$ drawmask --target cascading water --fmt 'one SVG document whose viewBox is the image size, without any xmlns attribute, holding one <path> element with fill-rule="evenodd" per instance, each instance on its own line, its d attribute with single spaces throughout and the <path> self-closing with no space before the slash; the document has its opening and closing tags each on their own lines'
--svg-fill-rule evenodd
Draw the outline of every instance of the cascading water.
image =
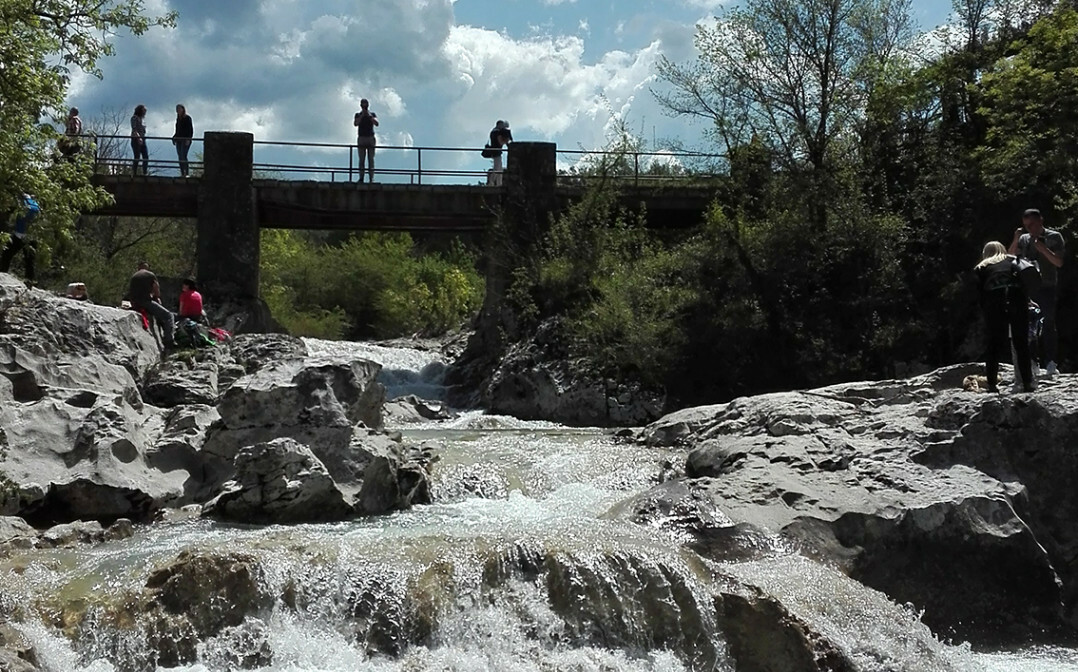
<svg viewBox="0 0 1078 672">
<path fill-rule="evenodd" d="M 606 516 L 616 503 L 651 486 L 666 455 L 653 449 L 618 443 L 604 433 L 467 413 L 454 419 L 401 428 L 406 437 L 444 444 L 433 474 L 435 504 L 384 517 L 328 525 L 245 527 L 193 520 L 150 526 L 129 539 L 88 547 L 28 553 L 0 562 L 1 605 L 35 646 L 41 668 L 52 672 L 178 669 L 190 671 L 248 669 L 298 672 L 377 670 L 737 670 L 716 615 L 715 596 L 732 580 L 752 585 L 790 605 L 819 632 L 837 644 L 861 670 L 1013 670 L 1021 672 L 1078 672 L 1070 651 L 1048 649 L 987 655 L 938 643 L 911 612 L 827 568 L 777 548 L 751 563 L 707 562 L 657 531 Z M 308 341 L 312 355 L 340 348 L 383 364 L 383 379 L 391 397 L 412 394 L 438 400 L 444 364 L 437 353 L 376 346 Z M 201 599 L 206 584 L 227 597 L 227 603 Z M 152 602 L 146 599 L 147 584 L 157 587 Z"/>
</svg>

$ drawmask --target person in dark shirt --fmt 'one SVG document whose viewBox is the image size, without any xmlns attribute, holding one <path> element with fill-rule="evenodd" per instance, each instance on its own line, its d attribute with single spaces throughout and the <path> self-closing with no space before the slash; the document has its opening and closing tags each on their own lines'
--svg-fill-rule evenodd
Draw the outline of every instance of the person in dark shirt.
<svg viewBox="0 0 1078 672">
<path fill-rule="evenodd" d="M 147 111 L 146 106 L 141 104 L 135 107 L 134 113 L 131 118 L 131 143 L 134 159 L 132 166 L 132 175 L 136 175 L 138 171 L 140 157 L 144 176 L 148 174 L 148 165 L 149 159 L 146 138 L 147 130 L 145 124 L 145 118 Z"/>
<path fill-rule="evenodd" d="M 1008 252 L 1021 258 L 1027 259 L 1035 264 L 1040 273 L 1041 280 L 1040 287 L 1035 296 L 1030 296 L 1042 310 L 1043 326 L 1041 331 L 1042 361 L 1047 379 L 1054 377 L 1058 371 L 1057 364 L 1058 337 L 1056 323 L 1059 269 L 1064 265 L 1065 240 L 1059 232 L 1045 227 L 1041 211 L 1034 209 L 1024 211 L 1022 219 L 1023 226 L 1016 230 Z"/>
<path fill-rule="evenodd" d="M 134 310 L 144 311 L 154 319 L 161 328 L 163 333 L 163 342 L 166 347 L 174 347 L 174 322 L 172 313 L 160 303 L 160 286 L 155 274 L 150 269 L 147 261 L 140 261 L 136 271 L 129 280 L 128 300 Z"/>
<path fill-rule="evenodd" d="M 987 334 L 986 375 L 990 392 L 998 392 L 998 375 L 1000 352 L 1008 343 L 1008 330 L 1015 350 L 1021 379 L 1021 388 L 1015 380 L 1015 390 L 1029 392 L 1035 390 L 1029 351 L 1028 331 L 1029 323 L 1029 300 L 1024 286 L 1018 274 L 1015 257 L 1008 254 L 1001 242 L 993 241 L 984 246 L 981 262 L 975 267 Z"/>
<path fill-rule="evenodd" d="M 376 114 L 369 111 L 369 101 L 362 98 L 360 102 L 361 110 L 354 115 L 354 125 L 357 129 L 357 147 L 359 158 L 359 182 L 364 183 L 364 163 L 368 164 L 370 181 L 374 182 L 374 159 L 376 144 L 374 128 L 378 126 L 379 122 Z"/>
<path fill-rule="evenodd" d="M 179 104 L 176 107 L 177 117 L 175 127 L 175 133 L 172 139 L 177 151 L 180 171 L 182 177 L 189 177 L 189 171 L 188 154 L 193 138 L 193 122 L 191 117 L 186 112 L 185 105 Z"/>
<path fill-rule="evenodd" d="M 508 122 L 499 119 L 490 133 L 488 146 L 491 150 L 491 156 L 493 163 L 491 178 L 488 182 L 495 184 L 501 184 L 501 179 L 504 168 L 502 148 L 508 145 L 512 140 L 512 136 Z"/>
</svg>

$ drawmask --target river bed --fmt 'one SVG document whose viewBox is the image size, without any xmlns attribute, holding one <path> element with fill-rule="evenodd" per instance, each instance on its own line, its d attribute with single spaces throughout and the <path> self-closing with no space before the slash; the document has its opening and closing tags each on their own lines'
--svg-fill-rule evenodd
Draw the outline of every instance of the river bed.
<svg viewBox="0 0 1078 672">
<path fill-rule="evenodd" d="M 145 584 L 149 571 L 186 550 L 242 552 L 259 558 L 270 593 L 294 595 L 289 605 L 278 603 L 254 625 L 199 642 L 199 663 L 174 669 L 196 672 L 232 669 L 237 658 L 269 651 L 271 661 L 251 668 L 268 672 L 468 670 L 544 670 L 614 671 L 737 670 L 712 613 L 717 576 L 741 578 L 801 610 L 866 672 L 937 670 L 1032 672 L 1078 672 L 1078 651 L 1050 647 L 988 654 L 938 642 L 913 613 L 835 572 L 787 551 L 777 541 L 766 558 L 735 564 L 711 563 L 682 548 L 675 537 L 610 516 L 612 506 L 656 483 L 665 460 L 679 458 L 663 451 L 619 442 L 602 430 L 580 430 L 468 412 L 449 420 L 397 428 L 410 440 L 439 442 L 443 448 L 431 474 L 435 503 L 387 516 L 327 525 L 245 527 L 192 519 L 142 528 L 132 538 L 91 547 L 34 552 L 8 562 L 0 572 L 5 598 L 44 611 L 64 601 L 107 601 Z M 114 672 L 140 666 L 147 658 L 145 632 L 115 627 L 106 621 L 74 642 L 47 626 L 46 613 L 21 625 L 49 672 Z M 308 340 L 311 354 L 346 351 L 381 362 L 390 396 L 438 397 L 444 364 L 436 352 Z"/>
</svg>

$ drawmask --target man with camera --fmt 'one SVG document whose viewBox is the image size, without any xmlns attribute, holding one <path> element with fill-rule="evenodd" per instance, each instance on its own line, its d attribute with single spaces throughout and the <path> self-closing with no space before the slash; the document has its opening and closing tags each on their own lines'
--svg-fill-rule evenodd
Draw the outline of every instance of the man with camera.
<svg viewBox="0 0 1078 672">
<path fill-rule="evenodd" d="M 1023 226 L 1016 230 L 1008 252 L 1013 255 L 1030 260 L 1037 266 L 1041 277 L 1040 288 L 1036 295 L 1029 297 L 1038 304 L 1042 312 L 1043 324 L 1041 339 L 1042 352 L 1041 357 L 1047 378 L 1053 378 L 1058 371 L 1057 362 L 1058 337 L 1056 327 L 1058 274 L 1064 262 L 1065 244 L 1063 236 L 1057 231 L 1045 228 L 1041 211 L 1030 208 L 1023 213 Z"/>
</svg>

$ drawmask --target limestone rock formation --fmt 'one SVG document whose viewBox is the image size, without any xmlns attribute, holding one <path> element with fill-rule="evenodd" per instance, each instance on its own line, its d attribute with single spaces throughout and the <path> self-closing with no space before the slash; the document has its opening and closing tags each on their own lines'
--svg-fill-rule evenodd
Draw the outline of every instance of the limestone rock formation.
<svg viewBox="0 0 1078 672">
<path fill-rule="evenodd" d="M 352 508 L 324 466 L 307 447 L 289 438 L 279 438 L 268 442 L 242 448 L 235 457 L 235 478 L 226 483 L 221 493 L 205 505 L 204 513 L 212 517 L 246 523 L 296 523 L 340 520 L 352 513 Z"/>
<path fill-rule="evenodd" d="M 581 362 L 572 359 L 565 344 L 561 342 L 553 324 L 542 325 L 532 340 L 512 345 L 486 382 L 481 394 L 482 403 L 493 413 L 509 415 L 527 420 L 547 420 L 573 426 L 638 426 L 659 418 L 665 405 L 665 394 L 635 384 L 608 379 L 585 370 Z"/>
<path fill-rule="evenodd" d="M 856 580 L 925 611 L 925 622 L 942 634 L 978 640 L 1017 641 L 1060 628 L 1075 627 L 1078 531 L 1072 524 L 1078 505 L 1073 484 L 1078 478 L 1078 459 L 1068 449 L 1078 437 L 1078 380 L 1066 376 L 1032 395 L 992 396 L 962 391 L 961 381 L 977 368 L 962 365 L 905 381 L 840 385 L 813 391 L 766 395 L 672 414 L 648 427 L 641 438 L 652 445 L 684 445 L 686 475 L 622 506 L 616 513 L 689 533 L 699 549 L 720 557 L 741 544 L 737 535 L 747 530 L 766 532 L 840 568 Z"/>
<path fill-rule="evenodd" d="M 377 381 L 380 365 L 345 354 L 310 358 L 303 341 L 284 335 L 241 335 L 225 346 L 173 353 L 163 360 L 158 345 L 133 313 L 71 300 L 26 287 L 10 275 L 0 276 L 0 515 L 20 515 L 37 526 L 91 519 L 108 523 L 121 518 L 150 522 L 163 508 L 205 503 L 236 473 L 233 460 L 241 449 L 285 437 L 310 447 L 315 457 L 345 495 L 347 506 L 327 509 L 346 516 L 357 497 L 365 502 L 358 510 L 377 513 L 429 500 L 425 463 L 431 456 L 380 433 L 384 387 Z"/>
</svg>

